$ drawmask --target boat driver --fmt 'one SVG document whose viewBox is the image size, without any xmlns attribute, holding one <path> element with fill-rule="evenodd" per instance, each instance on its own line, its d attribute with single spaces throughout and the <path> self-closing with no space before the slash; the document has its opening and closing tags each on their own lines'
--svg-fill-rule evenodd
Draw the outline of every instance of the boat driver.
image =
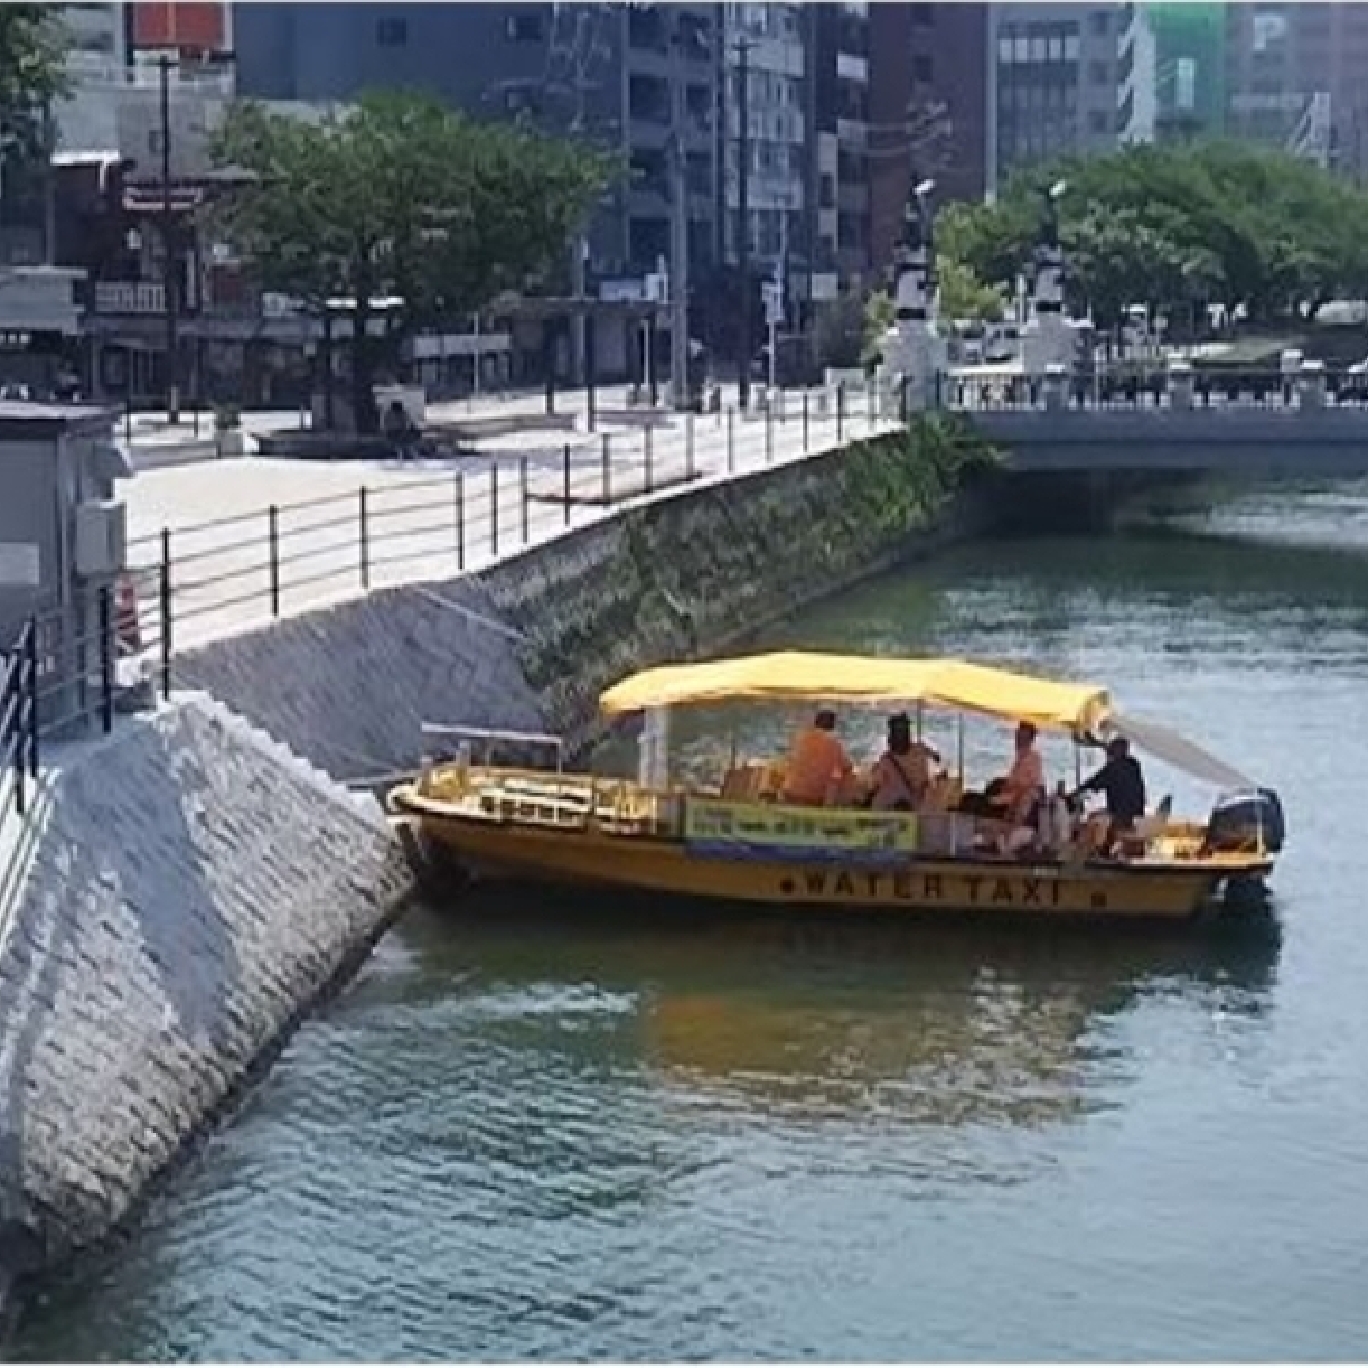
<svg viewBox="0 0 1368 1368">
<path fill-rule="evenodd" d="M 853 777 L 854 767 L 842 743 L 835 735 L 836 715 L 832 709 L 822 709 L 817 712 L 811 725 L 798 733 L 790 750 L 783 791 L 783 801 L 798 805 L 820 806 L 839 801 Z"/>
<path fill-rule="evenodd" d="M 1132 830 L 1136 821 L 1144 815 L 1146 804 L 1146 793 L 1141 765 L 1131 754 L 1127 738 L 1118 736 L 1109 741 L 1106 748 L 1107 760 L 1097 772 L 1076 789 L 1070 799 L 1074 804 L 1086 793 L 1100 793 L 1104 795 L 1106 812 L 1109 822 L 1104 848 L 1110 850 L 1119 837 Z"/>
</svg>

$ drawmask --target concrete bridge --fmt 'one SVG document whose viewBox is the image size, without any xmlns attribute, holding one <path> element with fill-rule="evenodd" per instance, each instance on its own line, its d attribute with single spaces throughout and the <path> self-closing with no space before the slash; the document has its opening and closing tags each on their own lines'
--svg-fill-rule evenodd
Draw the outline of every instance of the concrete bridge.
<svg viewBox="0 0 1368 1368">
<path fill-rule="evenodd" d="M 967 411 L 974 428 L 1007 455 L 1010 470 L 1021 473 L 1128 475 L 1212 475 L 1253 478 L 1368 477 L 1368 408 L 1353 406 L 1311 409 L 1279 405 L 1204 409 L 1145 408 Z"/>
</svg>

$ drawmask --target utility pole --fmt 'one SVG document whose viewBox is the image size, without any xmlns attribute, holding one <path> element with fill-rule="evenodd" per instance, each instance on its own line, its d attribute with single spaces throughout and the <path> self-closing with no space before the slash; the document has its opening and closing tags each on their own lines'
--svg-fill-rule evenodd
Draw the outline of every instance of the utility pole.
<svg viewBox="0 0 1368 1368">
<path fill-rule="evenodd" d="M 749 171 L 749 96 L 748 87 L 750 39 L 743 35 L 737 42 L 738 64 L 738 97 L 737 101 L 739 133 L 738 160 L 738 262 L 741 279 L 740 324 L 741 335 L 740 352 L 739 400 L 743 412 L 748 408 L 750 388 L 751 283 L 750 276 Z"/>
<path fill-rule="evenodd" d="M 671 395 L 673 407 L 682 411 L 688 404 L 688 192 L 684 131 L 683 34 L 677 23 L 672 40 L 671 85 L 672 108 L 670 149 L 672 190 L 671 197 Z"/>
<path fill-rule="evenodd" d="M 168 382 L 167 419 L 169 425 L 179 424 L 179 390 L 178 281 L 170 182 L 170 141 L 169 74 L 172 58 L 163 52 L 158 58 L 161 136 L 161 162 L 162 196 L 161 219 L 164 255 L 164 288 L 166 363 Z"/>
</svg>

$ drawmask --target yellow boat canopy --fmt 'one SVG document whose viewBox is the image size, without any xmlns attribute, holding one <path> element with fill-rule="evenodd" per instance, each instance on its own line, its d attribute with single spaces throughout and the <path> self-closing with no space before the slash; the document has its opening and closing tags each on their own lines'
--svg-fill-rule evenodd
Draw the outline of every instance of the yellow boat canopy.
<svg viewBox="0 0 1368 1368">
<path fill-rule="evenodd" d="M 977 712 L 1005 719 L 1029 720 L 1039 727 L 1096 735 L 1110 713 L 1107 691 L 1096 685 L 1060 683 L 952 658 L 907 659 L 798 652 L 778 652 L 695 664 L 662 666 L 629 677 L 603 693 L 599 703 L 604 714 L 615 715 L 651 708 L 743 699 L 789 702 L 808 700 L 851 703 L 916 702 Z"/>
</svg>

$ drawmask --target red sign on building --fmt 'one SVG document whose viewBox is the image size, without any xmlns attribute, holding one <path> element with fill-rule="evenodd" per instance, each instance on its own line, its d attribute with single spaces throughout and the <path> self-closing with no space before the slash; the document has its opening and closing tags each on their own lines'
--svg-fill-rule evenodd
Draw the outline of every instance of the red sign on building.
<svg viewBox="0 0 1368 1368">
<path fill-rule="evenodd" d="M 225 50 L 229 46 L 227 4 L 206 2 L 154 3 L 149 0 L 136 0 L 132 5 L 132 46 L 138 50 L 176 50 L 184 54 L 195 54 Z"/>
</svg>

